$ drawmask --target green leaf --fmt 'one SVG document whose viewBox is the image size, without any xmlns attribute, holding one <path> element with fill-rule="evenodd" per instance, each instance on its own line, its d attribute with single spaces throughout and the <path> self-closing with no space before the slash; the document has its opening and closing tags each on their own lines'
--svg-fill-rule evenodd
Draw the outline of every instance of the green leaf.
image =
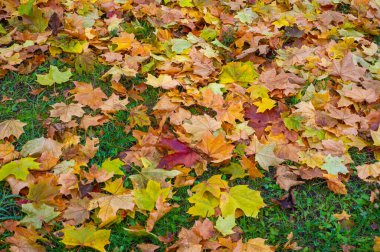
<svg viewBox="0 0 380 252">
<path fill-rule="evenodd" d="M 188 213 L 194 216 L 200 216 L 204 218 L 207 217 L 214 215 L 215 211 L 215 207 L 217 207 L 219 203 L 219 200 L 210 194 L 209 193 L 205 194 L 202 194 L 198 193 L 188 198 L 188 201 L 193 204 L 195 204 L 194 206 L 190 207 L 187 213 Z"/>
<path fill-rule="evenodd" d="M 29 1 L 24 4 L 20 4 L 18 8 L 18 11 L 20 15 L 22 15 L 31 16 L 33 9 L 34 0 L 27 0 Z"/>
<path fill-rule="evenodd" d="M 211 41 L 215 39 L 217 36 L 218 35 L 216 30 L 214 29 L 206 28 L 204 29 L 203 29 L 200 35 L 200 37 L 207 41 Z"/>
<path fill-rule="evenodd" d="M 72 75 L 70 69 L 67 70 L 63 72 L 60 72 L 58 68 L 56 66 L 50 65 L 49 73 L 44 75 L 37 74 L 37 82 L 42 85 L 49 86 L 51 86 L 55 83 L 60 84 L 69 81 L 69 80 Z"/>
<path fill-rule="evenodd" d="M 229 215 L 224 218 L 221 216 L 219 216 L 216 222 L 215 228 L 225 236 L 228 235 L 235 233 L 232 229 L 232 228 L 236 226 L 235 219 L 234 215 Z"/>
<path fill-rule="evenodd" d="M 297 131 L 301 129 L 302 129 L 302 120 L 303 118 L 299 116 L 290 116 L 288 117 L 283 119 L 285 125 L 289 130 L 293 130 Z"/>
<path fill-rule="evenodd" d="M 135 202 L 138 207 L 142 210 L 146 210 L 150 211 L 154 209 L 155 204 L 160 195 L 162 195 L 163 200 L 165 200 L 169 194 L 170 190 L 170 188 L 166 188 L 162 189 L 160 183 L 152 180 L 149 180 L 147 184 L 147 185 L 146 189 L 142 189 L 134 190 Z"/>
<path fill-rule="evenodd" d="M 4 179 L 10 175 L 14 175 L 16 179 L 24 181 L 26 180 L 29 173 L 29 169 L 34 170 L 38 170 L 40 165 L 40 163 L 33 161 L 36 159 L 34 158 L 29 157 L 25 158 L 21 158 L 23 159 L 13 161 L 4 165 L 0 168 L 0 181 Z"/>
<path fill-rule="evenodd" d="M 237 178 L 243 178 L 248 175 L 245 171 L 240 164 L 232 162 L 229 166 L 222 168 L 221 170 L 224 174 L 228 174 L 232 175 L 230 179 L 231 180 L 233 180 Z"/>
<path fill-rule="evenodd" d="M 184 39 L 173 39 L 171 40 L 172 46 L 172 51 L 176 52 L 178 54 L 182 53 L 185 50 L 191 47 L 193 45 L 190 42 Z"/>
<path fill-rule="evenodd" d="M 182 7 L 194 7 L 193 2 L 192 4 L 192 0 L 179 0 L 178 2 L 181 8 Z"/>
<path fill-rule="evenodd" d="M 22 211 L 27 214 L 20 222 L 23 224 L 29 225 L 37 229 L 41 228 L 43 222 L 48 223 L 60 214 L 59 212 L 54 212 L 54 207 L 49 206 L 45 204 L 41 204 L 29 203 L 27 204 L 23 204 L 22 207 Z"/>
<path fill-rule="evenodd" d="M 257 217 L 260 209 L 265 206 L 264 202 L 261 196 L 259 191 L 249 189 L 247 185 L 237 185 L 237 186 L 230 188 L 229 192 L 222 192 L 220 202 L 220 207 L 223 218 L 231 215 L 235 215 L 235 211 L 238 209 L 242 210 L 246 216 L 253 217 Z"/>
<path fill-rule="evenodd" d="M 233 83 L 246 83 L 253 82 L 255 79 L 259 77 L 259 76 L 254 67 L 252 62 L 248 61 L 249 62 L 231 62 L 224 66 L 223 67 L 222 72 L 220 76 L 220 83 L 224 84 Z"/>
<path fill-rule="evenodd" d="M 90 224 L 79 228 L 75 228 L 74 226 L 67 225 L 62 231 L 64 235 L 62 242 L 66 245 L 71 246 L 83 246 L 90 247 L 102 252 L 106 251 L 104 247 L 105 245 L 109 244 L 109 239 L 111 231 L 102 229 L 96 231 L 96 227 Z"/>
<path fill-rule="evenodd" d="M 48 26 L 48 19 L 43 16 L 44 12 L 37 7 L 33 5 L 33 9 L 31 14 L 29 17 L 32 23 L 31 24 L 29 27 L 30 31 L 35 32 L 44 32 Z"/>
<path fill-rule="evenodd" d="M 339 157 L 337 157 L 331 156 L 329 153 L 329 155 L 325 157 L 325 163 L 320 167 L 325 170 L 330 174 L 332 174 L 336 175 L 339 173 L 346 174 L 348 173 L 348 169 L 347 168 L 344 164 L 343 162 L 343 158 Z"/>
<path fill-rule="evenodd" d="M 255 12 L 253 12 L 251 8 L 247 8 L 238 12 L 234 17 L 238 19 L 243 23 L 250 24 L 256 19 L 259 17 Z"/>
<path fill-rule="evenodd" d="M 111 173 L 112 171 L 114 174 L 115 175 L 124 175 L 124 173 L 120 168 L 125 164 L 118 158 L 112 160 L 109 158 L 108 158 L 102 163 L 101 168 L 101 169 L 105 170 Z"/>
</svg>

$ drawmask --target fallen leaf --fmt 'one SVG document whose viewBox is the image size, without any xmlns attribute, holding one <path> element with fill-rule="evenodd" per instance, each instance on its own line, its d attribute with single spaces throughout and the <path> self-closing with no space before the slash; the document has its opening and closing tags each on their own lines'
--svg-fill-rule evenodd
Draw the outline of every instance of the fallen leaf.
<svg viewBox="0 0 380 252">
<path fill-rule="evenodd" d="M 247 185 L 237 185 L 237 186 L 230 188 L 228 192 L 221 192 L 220 207 L 223 216 L 225 217 L 231 215 L 235 215 L 235 211 L 238 209 L 242 210 L 246 216 L 253 217 L 257 217 L 260 209 L 265 206 L 264 202 L 260 195 L 259 191 L 249 189 Z"/>
<path fill-rule="evenodd" d="M 57 84 L 61 84 L 68 81 L 72 75 L 70 69 L 67 70 L 63 72 L 60 72 L 58 68 L 56 66 L 50 65 L 50 68 L 48 74 L 43 75 L 37 74 L 37 82 L 42 85 L 47 86 L 51 86 L 56 83 Z"/>
<path fill-rule="evenodd" d="M 90 247 L 102 252 L 106 251 L 104 247 L 110 243 L 109 239 L 111 231 L 103 229 L 96 230 L 95 226 L 89 224 L 76 229 L 74 226 L 67 226 L 61 230 L 64 235 L 62 242 L 69 247 L 77 246 L 84 247 Z"/>
<path fill-rule="evenodd" d="M 9 138 L 10 136 L 14 136 L 17 138 L 19 138 L 24 132 L 23 127 L 28 124 L 21 122 L 20 120 L 16 120 L 10 119 L 12 120 L 7 120 L 0 123 L 0 139 Z"/>
<path fill-rule="evenodd" d="M 232 155 L 232 151 L 234 147 L 233 145 L 227 143 L 224 138 L 222 134 L 219 133 L 215 138 L 211 133 L 207 132 L 204 136 L 201 141 L 197 146 L 197 147 L 210 157 L 214 163 L 219 163 L 230 158 Z"/>
<path fill-rule="evenodd" d="M 81 104 L 76 104 L 72 103 L 67 105 L 65 103 L 61 102 L 62 103 L 57 103 L 53 105 L 52 104 L 53 110 L 50 110 L 50 117 L 59 117 L 62 122 L 70 122 L 73 116 L 82 117 L 85 113 L 83 109 Z"/>
</svg>

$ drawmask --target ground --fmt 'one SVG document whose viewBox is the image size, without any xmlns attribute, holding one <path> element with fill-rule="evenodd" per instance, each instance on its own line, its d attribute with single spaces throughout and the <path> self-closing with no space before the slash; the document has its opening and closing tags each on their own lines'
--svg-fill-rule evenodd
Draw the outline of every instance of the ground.
<svg viewBox="0 0 380 252">
<path fill-rule="evenodd" d="M 355 246 L 357 251 L 370 251 L 373 246 L 373 236 L 380 236 L 380 210 L 378 205 L 370 202 L 370 192 L 379 187 L 375 184 L 366 183 L 354 176 L 347 184 L 348 193 L 344 195 L 336 195 L 328 189 L 324 180 L 313 180 L 297 187 L 293 190 L 296 203 L 294 209 L 283 210 L 273 200 L 277 199 L 287 193 L 276 184 L 273 168 L 270 172 L 264 172 L 265 177 L 252 180 L 237 179 L 232 183 L 239 184 L 249 184 L 252 189 L 260 190 L 267 206 L 259 214 L 258 218 L 242 217 L 238 220 L 238 226 L 243 230 L 245 239 L 260 237 L 267 239 L 269 244 L 286 244 L 288 234 L 293 232 L 294 236 L 303 238 L 296 240 L 302 251 L 332 251 L 341 250 L 343 245 Z M 43 136 L 44 132 L 42 122 L 49 117 L 48 109 L 50 105 L 63 100 L 65 90 L 69 88 L 67 85 L 46 89 L 36 96 L 31 96 L 29 92 L 39 87 L 35 82 L 35 74 L 45 72 L 49 61 L 32 74 L 25 76 L 10 72 L 4 79 L 0 88 L 2 94 L 12 100 L 0 103 L 0 121 L 15 118 L 27 123 L 24 133 L 17 143 L 18 150 L 28 140 Z M 134 144 L 135 140 L 131 135 L 124 132 L 124 128 L 118 124 L 127 122 L 128 111 L 121 111 L 116 115 L 114 120 L 95 130 L 86 133 L 100 137 L 100 147 L 95 157 L 91 162 L 100 164 L 108 157 L 117 157 L 119 153 Z M 155 226 L 153 233 L 157 235 L 162 235 L 179 232 L 182 227 L 190 228 L 196 218 L 186 213 L 190 205 L 187 200 L 189 187 L 181 187 L 170 202 L 179 204 L 180 208 L 174 209 L 163 217 Z M 143 237 L 130 235 L 124 228 L 139 223 L 143 225 L 148 217 L 138 213 L 135 219 L 128 218 L 113 226 L 110 238 L 111 244 L 107 251 L 121 251 L 133 249 L 138 243 L 151 242 L 158 245 L 162 245 L 160 241 L 151 236 Z M 1 186 L 0 199 L 0 221 L 12 219 L 18 220 L 23 217 L 18 202 L 19 196 L 11 194 L 7 184 L 3 182 Z M 107 70 L 99 65 L 93 75 L 75 75 L 72 79 L 95 83 L 94 87 L 101 87 L 106 94 L 110 92 L 108 85 L 98 79 Z M 350 154 L 355 163 L 352 167 L 373 162 L 373 154 L 367 151 L 359 151 L 353 148 Z M 49 244 L 51 251 L 66 251 L 64 245 L 51 233 Z M 144 104 L 151 107 L 157 98 L 157 92 L 149 89 L 144 94 Z M 351 215 L 349 222 L 339 222 L 333 215 L 344 211 Z M 55 223 L 53 231 L 61 228 L 60 223 Z M 1 235 L 0 240 L 4 240 L 9 234 L 7 232 Z M 210 177 L 213 173 L 212 168 L 203 178 Z M 6 244 L 0 242 L 0 248 L 7 248 Z M 79 251 L 93 251 L 90 249 L 84 248 Z M 131 184 L 127 181 L 125 186 L 131 188 Z M 129 103 L 130 107 L 137 105 Z M 43 99 L 48 96 L 48 100 Z"/>
</svg>

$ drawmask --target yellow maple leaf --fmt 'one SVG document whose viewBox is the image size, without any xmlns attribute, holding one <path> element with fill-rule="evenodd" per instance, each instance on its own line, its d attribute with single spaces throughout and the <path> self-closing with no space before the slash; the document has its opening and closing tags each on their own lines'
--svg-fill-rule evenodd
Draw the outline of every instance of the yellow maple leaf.
<svg viewBox="0 0 380 252">
<path fill-rule="evenodd" d="M 92 225 L 87 225 L 79 228 L 75 228 L 74 226 L 67 226 L 61 230 L 64 235 L 62 242 L 66 245 L 70 247 L 75 246 L 86 247 L 90 247 L 102 252 L 106 251 L 104 247 L 105 245 L 109 244 L 109 239 L 111 231 L 102 229 L 96 231 L 96 227 Z"/>
<path fill-rule="evenodd" d="M 254 105 L 258 107 L 257 111 L 258 113 L 262 113 L 275 107 L 276 103 L 277 102 L 269 98 L 262 98 L 261 101 L 257 101 L 253 103 Z"/>
</svg>

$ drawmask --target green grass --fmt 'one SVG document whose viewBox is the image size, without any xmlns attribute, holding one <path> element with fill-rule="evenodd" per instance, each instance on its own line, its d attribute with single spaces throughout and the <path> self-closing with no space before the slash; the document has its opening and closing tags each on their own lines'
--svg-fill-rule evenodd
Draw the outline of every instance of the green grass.
<svg viewBox="0 0 380 252">
<path fill-rule="evenodd" d="M 252 180 L 239 178 L 229 184 L 248 184 L 252 189 L 260 190 L 267 206 L 261 210 L 258 218 L 241 217 L 236 222 L 244 232 L 244 240 L 259 237 L 267 239 L 269 244 L 281 246 L 286 242 L 286 237 L 290 232 L 294 232 L 294 241 L 303 247 L 303 251 L 342 251 L 341 245 L 351 245 L 356 247 L 356 251 L 370 251 L 373 245 L 373 239 L 375 235 L 380 236 L 379 228 L 374 228 L 375 224 L 380 225 L 380 211 L 376 204 L 371 204 L 369 200 L 370 192 L 380 186 L 366 183 L 353 176 L 347 184 L 348 195 L 337 195 L 329 191 L 325 182 L 316 180 L 309 181 L 293 190 L 296 201 L 295 209 L 282 210 L 277 204 L 273 203 L 273 199 L 278 199 L 287 192 L 280 189 L 275 180 L 273 171 L 265 173 L 265 178 Z M 17 142 L 17 150 L 27 141 L 45 135 L 46 131 L 42 124 L 49 116 L 49 110 L 51 105 L 65 100 L 64 95 L 66 90 L 73 88 L 73 84 L 67 83 L 44 89 L 40 94 L 33 96 L 28 93 L 40 87 L 35 81 L 37 73 L 47 73 L 49 62 L 37 69 L 35 73 L 24 76 L 13 73 L 9 73 L 2 82 L 0 89 L 1 94 L 13 100 L 0 103 L 0 121 L 12 118 L 19 119 L 27 124 L 25 132 Z M 118 112 L 111 121 L 100 127 L 90 128 L 87 132 L 79 131 L 82 141 L 87 136 L 94 136 L 100 139 L 99 150 L 91 163 L 101 164 L 108 157 L 114 158 L 121 152 L 134 144 L 135 140 L 131 135 L 124 132 L 125 125 L 128 125 L 128 110 Z M 186 213 L 190 206 L 187 200 L 187 191 L 190 187 L 179 188 L 170 203 L 177 203 L 180 207 L 174 209 L 157 222 L 152 232 L 160 237 L 170 234 L 176 236 L 182 227 L 190 228 L 197 219 Z M 138 212 L 134 219 L 128 217 L 112 226 L 110 244 L 107 251 L 129 251 L 136 248 L 137 244 L 147 242 L 163 246 L 160 251 L 164 251 L 164 245 L 158 240 L 150 236 L 140 237 L 132 235 L 124 229 L 137 224 L 144 225 L 148 217 Z M 21 218 L 20 208 L 6 183 L 0 183 L 0 220 Z M 109 96 L 112 91 L 109 83 L 100 81 L 99 77 L 105 73 L 108 69 L 98 65 L 92 75 L 73 75 L 72 79 L 91 83 L 96 87 L 100 87 Z M 352 147 L 349 152 L 354 162 L 352 168 L 361 164 L 374 162 L 373 153 L 365 149 L 361 151 Z M 158 100 L 158 89 L 148 88 L 142 95 L 145 104 L 150 110 Z M 52 233 L 48 233 L 49 242 L 46 246 L 49 251 L 68 251 Z M 334 218 L 332 214 L 341 213 L 343 209 L 352 215 L 351 219 L 352 223 L 341 223 Z M 123 79 L 122 83 L 128 89 L 132 84 L 137 85 L 143 81 L 142 76 L 131 79 Z M 205 180 L 213 174 L 218 173 L 218 168 L 211 168 L 197 180 Z M 130 100 L 129 108 L 139 105 L 139 101 Z M 61 69 L 67 66 L 55 61 L 50 61 Z M 11 233 L 6 232 L 0 235 L 0 240 L 4 240 Z M 54 231 L 58 231 L 62 227 L 57 223 Z M 5 244 L 0 242 L 0 249 L 4 249 Z M 81 249 L 79 251 L 94 251 L 90 249 Z M 69 251 L 78 251 L 77 248 Z M 194 113 L 199 112 L 194 108 Z"/>
</svg>

